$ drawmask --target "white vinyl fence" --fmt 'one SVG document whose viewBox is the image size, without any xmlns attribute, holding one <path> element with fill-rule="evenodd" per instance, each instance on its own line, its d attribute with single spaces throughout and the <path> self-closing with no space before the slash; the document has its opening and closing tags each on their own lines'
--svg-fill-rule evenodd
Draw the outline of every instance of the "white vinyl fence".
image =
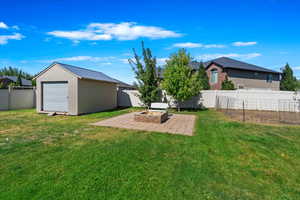
<svg viewBox="0 0 300 200">
<path fill-rule="evenodd" d="M 19 109 L 34 108 L 35 106 L 35 88 L 14 88 L 12 87 L 8 89 L 0 89 L 0 110 L 8 110 Z"/>
<path fill-rule="evenodd" d="M 300 93 L 282 91 L 260 90 L 204 90 L 198 95 L 185 102 L 181 103 L 181 108 L 199 108 L 203 107 L 210 108 L 216 108 L 218 105 L 218 108 L 243 109 L 243 108 L 250 110 L 260 110 L 279 111 L 283 111 L 300 112 Z M 118 105 L 122 107 L 140 107 L 143 105 L 138 96 L 138 91 L 134 90 L 122 90 L 118 92 Z M 164 99 L 169 103 L 171 107 L 175 107 L 176 105 L 170 96 Z"/>
<path fill-rule="evenodd" d="M 265 98 L 267 99 L 258 98 L 254 99 L 254 98 L 243 99 L 231 97 L 223 96 L 217 96 L 216 103 L 216 108 L 219 109 L 233 109 L 254 110 L 274 111 L 289 112 L 300 112 L 300 98 L 299 100 L 287 99 L 275 99 Z"/>
</svg>

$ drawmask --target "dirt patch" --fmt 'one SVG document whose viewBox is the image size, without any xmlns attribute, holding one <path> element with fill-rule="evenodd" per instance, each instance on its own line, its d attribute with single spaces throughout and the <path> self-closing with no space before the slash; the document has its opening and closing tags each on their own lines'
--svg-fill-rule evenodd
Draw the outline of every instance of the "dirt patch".
<svg viewBox="0 0 300 200">
<path fill-rule="evenodd" d="M 300 125 L 300 113 L 294 112 L 284 112 L 264 111 L 248 110 L 242 111 L 244 110 L 236 110 L 230 109 L 226 110 L 227 109 L 221 109 L 217 111 L 219 111 L 223 113 L 227 116 L 234 120 L 241 121 L 256 123 L 269 124 L 283 124 L 296 125 Z"/>
</svg>

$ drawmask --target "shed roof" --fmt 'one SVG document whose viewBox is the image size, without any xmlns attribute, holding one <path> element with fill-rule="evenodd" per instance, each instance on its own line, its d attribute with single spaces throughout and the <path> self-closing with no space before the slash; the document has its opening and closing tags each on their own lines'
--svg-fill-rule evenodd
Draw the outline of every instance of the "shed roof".
<svg viewBox="0 0 300 200">
<path fill-rule="evenodd" d="M 44 73 L 49 69 L 56 64 L 63 68 L 64 69 L 70 72 L 79 78 L 89 79 L 93 80 L 109 82 L 116 83 L 118 83 L 118 81 L 101 72 L 96 71 L 83 68 L 71 65 L 61 63 L 57 62 L 54 62 L 48 67 L 37 75 L 36 76 L 34 79 L 35 79 L 39 76 Z"/>
<path fill-rule="evenodd" d="M 118 87 L 129 88 L 135 89 L 136 87 L 127 83 L 120 81 L 116 79 L 113 80 L 116 80 L 118 83 Z"/>
</svg>

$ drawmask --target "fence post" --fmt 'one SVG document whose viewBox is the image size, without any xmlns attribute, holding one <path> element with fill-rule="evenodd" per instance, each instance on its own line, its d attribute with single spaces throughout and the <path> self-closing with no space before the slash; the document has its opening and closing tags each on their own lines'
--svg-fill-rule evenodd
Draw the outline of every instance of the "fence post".
<svg viewBox="0 0 300 200">
<path fill-rule="evenodd" d="M 278 117 L 279 123 L 281 121 L 280 112 L 280 100 L 278 100 Z"/>
<path fill-rule="evenodd" d="M 227 96 L 227 103 L 226 110 L 226 114 L 228 114 L 229 104 L 229 98 Z"/>
<path fill-rule="evenodd" d="M 11 108 L 11 93 L 13 88 L 11 87 L 13 86 L 8 86 L 8 110 L 12 109 Z"/>
<path fill-rule="evenodd" d="M 245 122 L 245 103 L 243 99 L 243 122 Z"/>
</svg>

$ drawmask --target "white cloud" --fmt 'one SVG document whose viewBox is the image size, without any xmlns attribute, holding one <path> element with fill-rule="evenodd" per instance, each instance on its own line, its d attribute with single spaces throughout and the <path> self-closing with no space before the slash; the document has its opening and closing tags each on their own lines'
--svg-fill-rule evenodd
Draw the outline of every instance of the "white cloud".
<svg viewBox="0 0 300 200">
<path fill-rule="evenodd" d="M 226 46 L 225 45 L 217 44 L 207 44 L 209 45 L 204 45 L 204 48 L 225 48 Z"/>
<path fill-rule="evenodd" d="M 129 64 L 129 63 L 128 59 L 118 59 L 124 64 Z"/>
<path fill-rule="evenodd" d="M 114 39 L 121 40 L 134 40 L 138 38 L 143 37 L 153 39 L 157 39 L 175 37 L 180 37 L 181 34 L 168 30 L 166 30 L 160 27 L 152 26 L 146 26 L 138 25 L 133 22 L 123 22 L 118 24 L 114 23 L 92 23 L 87 26 L 86 29 L 82 30 L 68 31 L 63 31 L 59 30 L 48 32 L 48 34 L 53 36 L 58 37 L 64 38 L 72 40 L 90 40 L 94 41 L 101 40 L 110 40 Z"/>
<path fill-rule="evenodd" d="M 188 42 L 184 43 L 177 43 L 173 44 L 173 47 L 186 48 L 197 48 L 202 47 L 204 46 L 200 43 L 197 43 Z"/>
<path fill-rule="evenodd" d="M 234 53 L 230 53 L 226 54 L 205 54 L 198 56 L 198 59 L 203 60 L 208 60 L 217 58 L 222 57 L 238 58 L 243 59 L 249 59 L 261 56 L 261 54 L 259 53 L 240 54 Z"/>
<path fill-rule="evenodd" d="M 164 57 L 160 58 L 156 58 L 157 65 L 162 65 L 166 64 L 166 60 L 169 59 L 167 57 Z M 129 63 L 128 59 L 119 59 L 122 63 L 126 64 L 130 64 Z M 131 58 L 131 59 L 135 60 L 132 58 Z"/>
<path fill-rule="evenodd" d="M 134 54 L 132 53 L 126 52 L 121 55 L 125 56 L 132 56 Z"/>
<path fill-rule="evenodd" d="M 74 41 L 85 40 L 89 40 L 93 41 L 98 40 L 111 40 L 111 36 L 110 35 L 102 34 L 98 34 L 94 32 L 86 31 L 51 31 L 53 32 L 48 32 L 48 34 L 57 37 L 66 38 Z"/>
<path fill-rule="evenodd" d="M 4 29 L 12 29 L 19 30 L 20 28 L 16 25 L 11 26 L 11 27 L 4 23 L 5 22 L 0 22 L 0 30 L 1 28 Z"/>
<path fill-rule="evenodd" d="M 157 65 L 162 65 L 166 64 L 166 60 L 169 58 L 157 58 Z"/>
<path fill-rule="evenodd" d="M 9 28 L 4 22 L 0 22 L 0 28 L 4 29 L 8 29 Z"/>
<path fill-rule="evenodd" d="M 173 44 L 173 47 L 186 48 L 223 48 L 227 47 L 225 45 L 217 44 L 207 44 L 207 45 L 199 43 L 185 42 L 187 43 L 177 43 Z"/>
<path fill-rule="evenodd" d="M 110 62 L 105 62 L 101 63 L 101 65 L 112 65 L 112 63 Z"/>
<path fill-rule="evenodd" d="M 13 29 L 20 30 L 19 26 L 15 25 L 11 27 Z"/>
<path fill-rule="evenodd" d="M 51 60 L 52 61 L 87 61 L 96 62 L 105 61 L 109 61 L 113 59 L 115 59 L 115 57 L 111 56 L 105 57 L 101 57 L 85 56 L 76 56 L 72 57 L 67 57 L 59 58 Z"/>
<path fill-rule="evenodd" d="M 295 66 L 297 67 L 293 67 L 294 70 L 300 70 L 300 66 Z"/>
<path fill-rule="evenodd" d="M 12 35 L 0 35 L 0 45 L 3 45 L 8 43 L 8 40 L 20 40 L 25 37 L 21 34 L 19 33 L 15 33 Z"/>
<path fill-rule="evenodd" d="M 258 43 L 254 41 L 248 42 L 243 42 L 239 41 L 237 42 L 233 42 L 232 45 L 235 46 L 241 47 L 244 46 L 252 46 L 257 44 Z"/>
</svg>

